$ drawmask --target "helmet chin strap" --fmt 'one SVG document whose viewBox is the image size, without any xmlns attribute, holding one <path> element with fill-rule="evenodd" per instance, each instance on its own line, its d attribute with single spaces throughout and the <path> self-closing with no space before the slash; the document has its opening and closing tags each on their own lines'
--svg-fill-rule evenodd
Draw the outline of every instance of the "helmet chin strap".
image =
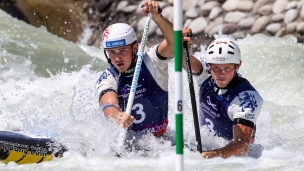
<svg viewBox="0 0 304 171">
<path fill-rule="evenodd" d="M 104 54 L 106 58 L 108 63 L 111 64 L 112 64 L 110 59 L 107 55 L 105 48 L 104 50 Z"/>
</svg>

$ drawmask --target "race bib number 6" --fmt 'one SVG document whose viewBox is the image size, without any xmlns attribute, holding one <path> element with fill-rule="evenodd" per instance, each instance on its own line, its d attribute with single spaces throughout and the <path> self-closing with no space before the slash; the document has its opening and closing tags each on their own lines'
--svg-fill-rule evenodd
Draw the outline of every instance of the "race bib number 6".
<svg viewBox="0 0 304 171">
<path fill-rule="evenodd" d="M 140 119 L 137 120 L 135 117 L 134 122 L 135 123 L 137 124 L 143 122 L 146 117 L 146 115 L 143 110 L 143 105 L 138 103 L 139 104 L 135 104 L 132 108 L 132 110 L 136 110 L 136 115 L 140 115 Z"/>
</svg>

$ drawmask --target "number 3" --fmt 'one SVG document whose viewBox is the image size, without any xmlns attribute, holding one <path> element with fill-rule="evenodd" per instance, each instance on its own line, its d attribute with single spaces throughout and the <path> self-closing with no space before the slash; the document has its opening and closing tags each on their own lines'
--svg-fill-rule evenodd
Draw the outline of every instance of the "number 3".
<svg viewBox="0 0 304 171">
<path fill-rule="evenodd" d="M 136 114 L 141 115 L 141 119 L 137 120 L 135 118 L 134 123 L 138 124 L 139 123 L 140 123 L 145 119 L 146 115 L 143 110 L 143 105 L 141 104 L 135 104 L 132 108 L 132 110 L 136 110 L 138 107 L 138 111 L 137 109 Z"/>
</svg>

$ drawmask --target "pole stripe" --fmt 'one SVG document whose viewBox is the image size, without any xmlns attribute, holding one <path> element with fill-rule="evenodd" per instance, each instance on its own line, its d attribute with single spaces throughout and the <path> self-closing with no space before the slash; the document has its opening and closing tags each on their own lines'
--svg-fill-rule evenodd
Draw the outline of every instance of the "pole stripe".
<svg viewBox="0 0 304 171">
<path fill-rule="evenodd" d="M 175 71 L 182 72 L 182 51 L 183 53 L 182 48 L 183 50 L 182 43 L 182 32 L 181 30 L 179 31 L 174 31 L 174 48 L 175 64 Z"/>
<path fill-rule="evenodd" d="M 176 122 L 176 154 L 183 154 L 183 115 L 181 112 L 180 114 L 176 114 L 175 116 Z"/>
</svg>

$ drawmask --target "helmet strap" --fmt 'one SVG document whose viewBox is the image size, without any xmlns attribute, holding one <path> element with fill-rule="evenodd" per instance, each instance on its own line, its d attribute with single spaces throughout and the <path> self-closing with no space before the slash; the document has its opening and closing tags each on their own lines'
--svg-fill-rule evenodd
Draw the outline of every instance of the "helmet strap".
<svg viewBox="0 0 304 171">
<path fill-rule="evenodd" d="M 108 63 L 111 64 L 111 61 L 106 52 L 106 50 L 104 50 L 104 54 L 106 58 Z"/>
<path fill-rule="evenodd" d="M 135 70 L 136 65 L 138 56 L 137 55 L 137 49 L 136 51 L 132 51 L 132 60 L 131 64 L 127 70 L 121 73 L 122 75 L 126 76 L 133 75 Z M 137 42 L 134 42 L 131 46 L 132 50 L 134 46 L 134 44 Z"/>
<path fill-rule="evenodd" d="M 237 69 L 236 68 L 237 64 L 235 64 L 234 67 L 235 68 L 234 73 L 234 78 L 237 74 Z"/>
</svg>

